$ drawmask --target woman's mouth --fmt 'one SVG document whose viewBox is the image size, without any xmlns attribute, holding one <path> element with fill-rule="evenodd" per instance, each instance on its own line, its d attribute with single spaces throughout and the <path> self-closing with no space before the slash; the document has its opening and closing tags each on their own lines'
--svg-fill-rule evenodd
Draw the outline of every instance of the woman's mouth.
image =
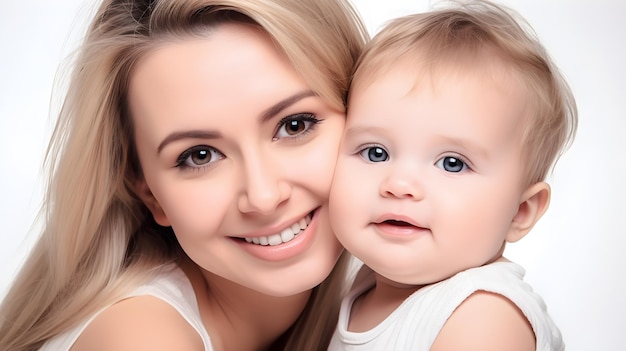
<svg viewBox="0 0 626 351">
<path fill-rule="evenodd" d="M 298 257 L 310 248 L 315 241 L 319 223 L 318 208 L 294 222 L 288 227 L 279 232 L 268 235 L 261 235 L 241 237 L 237 238 L 234 242 L 238 244 L 240 248 L 249 254 L 263 261 L 281 262 Z"/>
<path fill-rule="evenodd" d="M 289 227 L 284 229 L 279 233 L 274 234 L 267 236 L 263 236 L 248 238 L 243 238 L 249 243 L 264 246 L 274 246 L 289 242 L 295 238 L 299 233 L 307 228 L 311 221 L 312 215 L 308 214 Z"/>
</svg>

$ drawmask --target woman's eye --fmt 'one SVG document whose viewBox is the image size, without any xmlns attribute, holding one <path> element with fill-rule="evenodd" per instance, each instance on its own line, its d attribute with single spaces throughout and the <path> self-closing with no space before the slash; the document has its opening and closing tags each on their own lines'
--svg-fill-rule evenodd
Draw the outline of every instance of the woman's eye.
<svg viewBox="0 0 626 351">
<path fill-rule="evenodd" d="M 367 147 L 360 151 L 359 155 L 364 159 L 371 162 L 384 162 L 388 160 L 389 156 L 386 150 L 379 146 L 370 146 L 372 147 Z"/>
<path fill-rule="evenodd" d="M 313 131 L 316 125 L 321 122 L 321 121 L 312 114 L 306 113 L 302 114 L 292 115 L 280 120 L 277 131 L 273 137 L 275 140 L 283 138 L 292 138 L 301 136 Z"/>
<path fill-rule="evenodd" d="M 297 120 L 291 120 L 284 124 L 285 132 L 289 135 L 296 135 L 306 130 L 307 126 L 305 121 Z"/>
<path fill-rule="evenodd" d="M 452 156 L 445 156 L 440 159 L 436 162 L 436 166 L 448 172 L 457 173 L 464 171 L 468 169 L 468 167 L 466 163 L 460 159 Z"/>
<path fill-rule="evenodd" d="M 179 157 L 177 161 L 177 167 L 184 168 L 197 168 L 205 166 L 218 161 L 225 157 L 221 152 L 214 148 L 206 145 L 199 145 L 188 149 L 182 153 Z"/>
</svg>

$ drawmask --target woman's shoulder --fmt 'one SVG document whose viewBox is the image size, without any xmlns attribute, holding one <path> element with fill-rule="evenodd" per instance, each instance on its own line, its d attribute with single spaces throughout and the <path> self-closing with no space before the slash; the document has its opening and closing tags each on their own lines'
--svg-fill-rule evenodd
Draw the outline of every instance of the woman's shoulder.
<svg viewBox="0 0 626 351">
<path fill-rule="evenodd" d="M 117 301 L 103 308 L 91 317 L 67 332 L 56 337 L 48 342 L 42 350 L 92 350 L 96 351 L 123 350 L 211 350 L 210 341 L 202 322 L 193 289 L 184 272 L 174 264 L 162 266 L 150 280 L 134 289 Z"/>
<path fill-rule="evenodd" d="M 119 302 L 102 311 L 82 332 L 72 347 L 73 351 L 87 350 L 91 351 L 130 350 L 140 351 L 145 350 L 157 351 L 162 350 L 205 350 L 203 340 L 194 327 L 192 327 L 176 308 L 158 297 L 145 295 L 132 297 Z"/>
</svg>

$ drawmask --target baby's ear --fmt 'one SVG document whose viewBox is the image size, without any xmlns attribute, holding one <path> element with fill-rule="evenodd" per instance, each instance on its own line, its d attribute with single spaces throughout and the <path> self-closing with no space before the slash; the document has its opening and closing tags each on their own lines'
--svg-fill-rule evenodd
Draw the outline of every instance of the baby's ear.
<svg viewBox="0 0 626 351">
<path fill-rule="evenodd" d="M 550 187 L 546 182 L 539 182 L 530 186 L 522 195 L 518 210 L 512 221 L 510 229 L 506 239 L 507 242 L 516 242 L 522 238 L 532 229 L 536 222 L 540 219 L 547 209 L 549 205 L 551 192 Z"/>
<path fill-rule="evenodd" d="M 135 181 L 135 191 L 137 195 L 152 214 L 155 221 L 158 224 L 165 227 L 170 226 L 169 221 L 165 213 L 161 207 L 157 199 L 155 198 L 145 180 L 142 176 L 141 178 Z"/>
</svg>

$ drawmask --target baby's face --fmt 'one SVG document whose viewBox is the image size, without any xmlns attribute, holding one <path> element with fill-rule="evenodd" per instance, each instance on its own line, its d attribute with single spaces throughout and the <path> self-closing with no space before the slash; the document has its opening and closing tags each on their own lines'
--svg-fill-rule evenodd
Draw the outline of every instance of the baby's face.
<svg viewBox="0 0 626 351">
<path fill-rule="evenodd" d="M 368 85 L 357 83 L 351 94 L 347 122 L 330 197 L 331 222 L 338 238 L 347 249 L 381 275 L 402 284 L 419 285 L 435 282 L 468 268 L 482 265 L 500 257 L 504 243 L 520 204 L 523 191 L 522 132 L 527 96 L 523 87 L 513 76 L 480 68 L 471 72 L 460 70 L 451 73 L 441 70 L 434 74 L 416 74 L 411 70 L 399 67 L 381 75 Z"/>
</svg>

